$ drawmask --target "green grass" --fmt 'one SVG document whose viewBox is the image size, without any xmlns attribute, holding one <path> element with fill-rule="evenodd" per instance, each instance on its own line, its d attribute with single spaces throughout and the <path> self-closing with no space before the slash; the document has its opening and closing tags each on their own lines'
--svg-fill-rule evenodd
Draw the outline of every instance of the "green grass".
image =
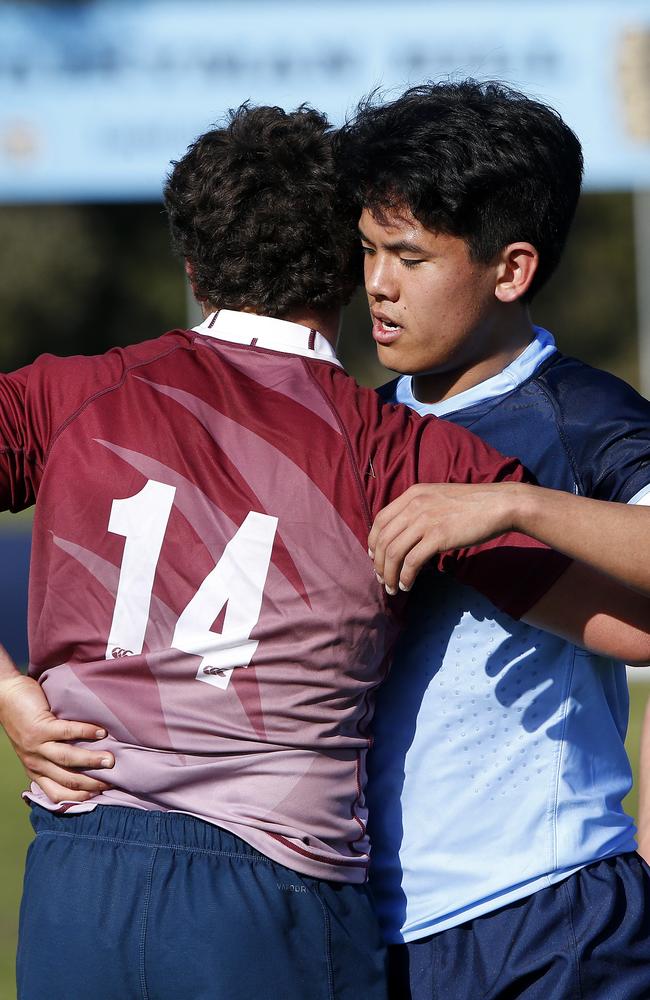
<svg viewBox="0 0 650 1000">
<path fill-rule="evenodd" d="M 18 912 L 25 852 L 31 837 L 31 828 L 28 821 L 28 810 L 20 797 L 20 791 L 25 787 L 25 777 L 7 739 L 0 729 L 0 801 L 2 805 L 2 821 L 0 825 L 0 984 L 0 1000 L 15 1000 L 14 960 Z M 640 683 L 632 686 L 630 725 L 628 737 L 628 750 L 635 773 L 637 768 L 640 732 L 646 700 L 650 693 L 650 684 Z M 636 814 L 636 790 L 632 790 L 625 803 L 632 815 Z"/>
<path fill-rule="evenodd" d="M 644 678 L 644 682 L 640 682 L 630 685 L 630 719 L 626 744 L 635 777 L 635 783 L 630 793 L 624 801 L 625 809 L 636 818 L 638 797 L 636 783 L 636 776 L 638 768 L 640 737 L 646 703 L 650 695 L 650 685 Z M 650 674 L 650 668 L 644 674 Z"/>
<path fill-rule="evenodd" d="M 5 534 L 24 533 L 29 533 L 32 527 L 34 512 L 33 507 L 15 514 L 8 511 L 0 511 L 0 531 Z"/>
</svg>

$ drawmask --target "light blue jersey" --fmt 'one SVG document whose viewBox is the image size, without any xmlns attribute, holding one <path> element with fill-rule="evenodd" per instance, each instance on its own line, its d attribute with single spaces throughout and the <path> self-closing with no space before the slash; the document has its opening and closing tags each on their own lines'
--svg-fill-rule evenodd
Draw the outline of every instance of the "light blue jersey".
<svg viewBox="0 0 650 1000">
<path fill-rule="evenodd" d="M 558 881 L 597 859 L 635 849 L 635 827 L 620 805 L 632 783 L 624 745 L 629 710 L 625 668 L 509 618 L 474 591 L 430 574 L 415 587 L 407 632 L 396 653 L 390 677 L 380 692 L 374 724 L 375 744 L 369 763 L 369 798 L 372 844 L 372 885 L 385 935 L 390 943 L 414 940 L 462 923 Z M 499 375 L 441 404 L 423 405 L 413 398 L 409 376 L 390 384 L 382 393 L 423 413 L 431 412 L 468 427 L 503 452 L 518 455 L 544 485 L 590 496 L 627 502 L 648 502 L 650 495 L 650 404 L 619 380 L 557 353 L 551 335 L 538 328 L 533 344 Z"/>
</svg>

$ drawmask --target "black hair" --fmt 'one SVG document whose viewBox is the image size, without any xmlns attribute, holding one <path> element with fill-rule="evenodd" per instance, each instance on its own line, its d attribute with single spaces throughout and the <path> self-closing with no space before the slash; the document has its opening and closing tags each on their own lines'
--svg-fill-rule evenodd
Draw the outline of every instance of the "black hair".
<svg viewBox="0 0 650 1000">
<path fill-rule="evenodd" d="M 569 231 L 581 189 L 583 162 L 580 141 L 555 110 L 497 82 L 469 80 L 431 83 L 411 88 L 395 101 L 379 105 L 374 94 L 360 104 L 355 117 L 339 134 L 342 160 L 354 198 L 378 217 L 406 208 L 429 230 L 465 239 L 472 259 L 488 264 L 509 242 L 530 242 L 539 252 L 539 265 L 526 298 L 531 298 L 547 280 L 558 263 Z"/>
<path fill-rule="evenodd" d="M 240 309 L 247 307 L 270 316 L 281 317 L 298 308 L 328 309 L 348 302 L 361 276 L 356 224 L 358 216 L 355 205 L 342 196 L 333 148 L 333 131 L 324 115 L 303 105 L 289 114 L 279 107 L 243 105 L 229 112 L 224 128 L 215 127 L 199 137 L 173 166 L 164 189 L 164 201 L 169 220 L 173 249 L 189 263 L 195 295 L 218 308 Z"/>
</svg>

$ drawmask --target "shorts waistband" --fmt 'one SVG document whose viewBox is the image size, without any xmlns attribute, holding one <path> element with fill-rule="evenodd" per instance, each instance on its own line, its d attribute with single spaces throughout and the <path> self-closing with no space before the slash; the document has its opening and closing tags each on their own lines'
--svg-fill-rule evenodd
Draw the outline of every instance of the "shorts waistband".
<svg viewBox="0 0 650 1000">
<path fill-rule="evenodd" d="M 72 814 L 55 813 L 34 804 L 32 808 L 31 822 L 37 835 L 47 833 L 68 836 L 126 842 L 137 844 L 182 849 L 205 853 L 236 855 L 254 861 L 273 862 L 239 837 L 213 824 L 187 814 L 134 808 L 120 805 L 112 806 L 98 806 L 88 812 Z"/>
</svg>

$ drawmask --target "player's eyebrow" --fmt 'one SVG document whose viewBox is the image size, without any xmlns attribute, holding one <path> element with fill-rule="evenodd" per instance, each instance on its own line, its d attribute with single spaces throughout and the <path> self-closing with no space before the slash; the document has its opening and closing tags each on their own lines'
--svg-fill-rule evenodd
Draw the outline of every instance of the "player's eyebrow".
<svg viewBox="0 0 650 1000">
<path fill-rule="evenodd" d="M 390 251 L 416 253 L 426 257 L 430 252 L 415 242 L 408 240 L 384 241 L 381 246 Z M 358 230 L 361 240 L 367 243 L 374 245 L 372 240 L 367 237 L 359 226 Z"/>
</svg>

